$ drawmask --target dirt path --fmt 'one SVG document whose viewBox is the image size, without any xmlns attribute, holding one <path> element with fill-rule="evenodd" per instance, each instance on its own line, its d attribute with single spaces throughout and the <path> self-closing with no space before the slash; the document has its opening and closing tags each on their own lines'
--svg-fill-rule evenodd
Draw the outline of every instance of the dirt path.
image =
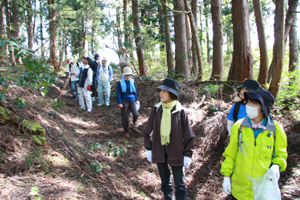
<svg viewBox="0 0 300 200">
<path fill-rule="evenodd" d="M 147 162 L 143 142 L 143 135 L 131 132 L 129 140 L 124 137 L 121 123 L 120 110 L 115 99 L 115 92 L 116 78 L 114 80 L 110 107 L 97 107 L 97 101 L 93 103 L 92 114 L 80 109 L 77 102 L 72 100 L 71 94 L 65 91 L 62 96 L 60 104 L 54 101 L 58 96 L 64 83 L 64 79 L 59 79 L 56 85 L 50 88 L 48 93 L 44 99 L 38 90 L 11 86 L 8 91 L 9 97 L 5 103 L 12 102 L 14 97 L 22 97 L 28 103 L 19 109 L 13 104 L 8 108 L 28 120 L 39 122 L 46 130 L 47 144 L 42 146 L 36 146 L 32 141 L 29 136 L 11 127 L 0 125 L 1 141 L 7 146 L 0 146 L 0 199 L 35 199 L 39 197 L 47 199 L 162 199 L 163 195 L 160 189 L 160 180 L 156 165 Z M 189 118 L 197 137 L 195 141 L 195 150 L 191 167 L 186 173 L 186 180 L 188 191 L 188 199 L 228 199 L 227 195 L 222 192 L 222 177 L 219 172 L 222 159 L 222 154 L 228 142 L 225 120 L 229 108 L 231 104 L 207 99 L 200 105 L 204 93 L 199 94 L 199 88 L 186 88 L 178 94 L 181 101 L 189 113 Z M 280 185 L 283 199 L 291 199 L 300 198 L 299 188 L 300 184 L 300 170 L 298 149 L 289 149 L 288 168 L 286 172 L 281 173 Z M 160 82 L 154 81 L 147 82 L 143 84 L 137 81 L 137 88 L 139 92 L 139 99 L 141 103 L 140 116 L 138 124 L 139 129 L 143 130 L 152 107 L 158 100 L 155 89 Z M 300 123 L 290 119 L 285 119 L 284 126 L 290 136 L 296 138 L 295 133 L 299 133 Z M 210 106 L 214 106 L 222 110 L 214 112 L 210 110 Z"/>
</svg>

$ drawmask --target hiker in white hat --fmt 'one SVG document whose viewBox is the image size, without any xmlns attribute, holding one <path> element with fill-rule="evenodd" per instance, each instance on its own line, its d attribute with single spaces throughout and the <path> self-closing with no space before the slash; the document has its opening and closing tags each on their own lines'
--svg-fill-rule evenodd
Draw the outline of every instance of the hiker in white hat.
<svg viewBox="0 0 300 200">
<path fill-rule="evenodd" d="M 98 69 L 98 74 L 99 72 L 98 79 L 98 89 L 97 87 L 98 93 L 98 100 L 99 98 L 98 106 L 100 106 L 104 105 L 105 102 L 106 106 L 110 106 L 110 92 L 111 94 L 110 81 L 112 80 L 113 76 L 113 71 L 111 67 L 107 64 L 107 60 L 106 57 L 103 57 L 102 60 L 102 64 Z M 103 96 L 103 88 L 105 91 L 105 101 L 104 103 Z"/>
<path fill-rule="evenodd" d="M 134 81 L 135 80 L 131 78 L 133 74 L 131 68 L 127 66 L 128 67 L 124 67 L 122 76 L 121 80 L 117 82 L 117 100 L 118 104 L 121 109 L 122 121 L 124 132 L 125 137 L 129 138 L 129 127 L 128 116 L 128 112 L 131 112 L 133 115 L 133 126 L 130 127 L 132 131 L 140 133 L 140 132 L 135 126 L 137 120 L 139 115 L 137 108 L 137 104 L 139 104 L 137 94 L 137 90 Z"/>
<path fill-rule="evenodd" d="M 73 94 L 73 100 L 77 100 L 77 92 L 76 94 L 77 89 L 77 87 L 76 89 L 79 79 L 79 77 L 80 71 L 78 62 L 75 62 L 74 58 L 72 57 L 70 57 L 69 60 L 69 65 L 68 63 L 66 71 L 67 77 L 70 76 L 71 76 L 71 81 L 70 83 L 71 91 Z"/>
</svg>

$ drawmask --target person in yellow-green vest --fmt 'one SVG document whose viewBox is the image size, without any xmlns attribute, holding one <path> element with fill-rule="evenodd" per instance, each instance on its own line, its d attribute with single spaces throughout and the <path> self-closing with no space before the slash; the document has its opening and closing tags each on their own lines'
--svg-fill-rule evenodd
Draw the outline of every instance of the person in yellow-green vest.
<svg viewBox="0 0 300 200">
<path fill-rule="evenodd" d="M 273 120 L 270 114 L 270 110 L 274 102 L 274 97 L 270 92 L 264 89 L 260 89 L 256 91 L 245 92 L 246 108 L 247 116 L 233 124 L 231 131 L 230 141 L 223 154 L 225 158 L 221 165 L 221 173 L 224 177 L 223 184 L 223 189 L 227 194 L 231 194 L 231 199 L 248 200 L 254 198 L 252 181 L 249 180 L 248 175 L 254 178 L 266 174 L 268 178 L 272 179 L 276 177 L 278 182 L 280 174 L 278 174 L 286 169 L 287 149 L 286 151 L 287 141 L 286 135 L 282 127 L 277 122 Z"/>
</svg>

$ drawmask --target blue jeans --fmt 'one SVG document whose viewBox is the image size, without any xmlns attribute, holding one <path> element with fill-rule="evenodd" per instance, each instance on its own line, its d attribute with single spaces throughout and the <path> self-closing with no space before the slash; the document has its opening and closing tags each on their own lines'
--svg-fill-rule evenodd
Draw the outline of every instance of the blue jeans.
<svg viewBox="0 0 300 200">
<path fill-rule="evenodd" d="M 102 81 L 98 80 L 98 94 L 99 104 L 104 104 L 103 95 L 103 88 L 105 91 L 105 102 L 108 106 L 110 103 L 110 94 L 111 90 L 110 85 L 110 81 L 106 80 L 108 81 Z"/>
<path fill-rule="evenodd" d="M 167 163 L 157 163 L 159 174 L 161 178 L 162 183 L 161 185 L 161 189 L 164 194 L 165 200 L 175 200 L 174 195 L 174 191 L 173 186 L 171 181 L 171 177 L 170 168 L 169 168 Z M 176 200 L 186 200 L 187 191 L 186 188 L 184 180 L 185 179 L 184 174 L 184 166 L 180 166 L 182 167 L 171 167 L 175 184 L 175 192 Z"/>
<path fill-rule="evenodd" d="M 77 85 L 79 81 L 71 81 L 71 92 L 76 92 L 77 91 L 76 86 Z"/>
</svg>

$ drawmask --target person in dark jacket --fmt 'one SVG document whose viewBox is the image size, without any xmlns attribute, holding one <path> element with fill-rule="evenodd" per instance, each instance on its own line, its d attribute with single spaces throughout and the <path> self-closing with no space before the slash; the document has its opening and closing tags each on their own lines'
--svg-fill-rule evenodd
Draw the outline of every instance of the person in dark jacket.
<svg viewBox="0 0 300 200">
<path fill-rule="evenodd" d="M 140 132 L 135 126 L 137 119 L 139 115 L 137 107 L 137 104 L 139 104 L 137 94 L 137 90 L 134 81 L 135 80 L 130 77 L 133 75 L 131 68 L 127 66 L 123 68 L 123 72 L 121 80 L 117 82 L 117 100 L 118 104 L 121 109 L 122 121 L 124 132 L 125 137 L 129 138 L 129 129 L 128 114 L 129 110 L 133 115 L 133 126 L 129 127 L 135 132 Z"/>
<path fill-rule="evenodd" d="M 93 60 L 89 58 L 89 65 L 93 72 L 93 81 L 92 85 L 93 84 L 91 88 L 92 93 L 91 97 L 92 101 L 95 101 L 96 99 L 97 88 L 98 84 L 97 79 L 96 77 L 98 72 L 97 71 L 98 67 L 97 63 L 93 61 Z M 97 53 L 95 56 L 95 60 L 97 60 L 99 55 Z"/>
<path fill-rule="evenodd" d="M 174 199 L 174 190 L 172 185 L 170 167 L 172 170 L 175 185 L 175 196 L 177 200 L 185 200 L 186 198 L 187 192 L 184 179 L 185 175 L 185 168 L 189 167 L 191 163 L 191 159 L 193 151 L 193 140 L 195 136 L 189 122 L 188 117 L 186 112 L 178 100 L 178 85 L 176 81 L 167 78 L 162 82 L 164 83 L 157 88 L 160 89 L 159 95 L 161 102 L 155 105 L 151 113 L 144 131 L 144 139 L 145 147 L 147 150 L 147 160 L 150 162 L 157 163 L 157 165 L 161 180 L 161 189 L 166 200 Z"/>
</svg>

